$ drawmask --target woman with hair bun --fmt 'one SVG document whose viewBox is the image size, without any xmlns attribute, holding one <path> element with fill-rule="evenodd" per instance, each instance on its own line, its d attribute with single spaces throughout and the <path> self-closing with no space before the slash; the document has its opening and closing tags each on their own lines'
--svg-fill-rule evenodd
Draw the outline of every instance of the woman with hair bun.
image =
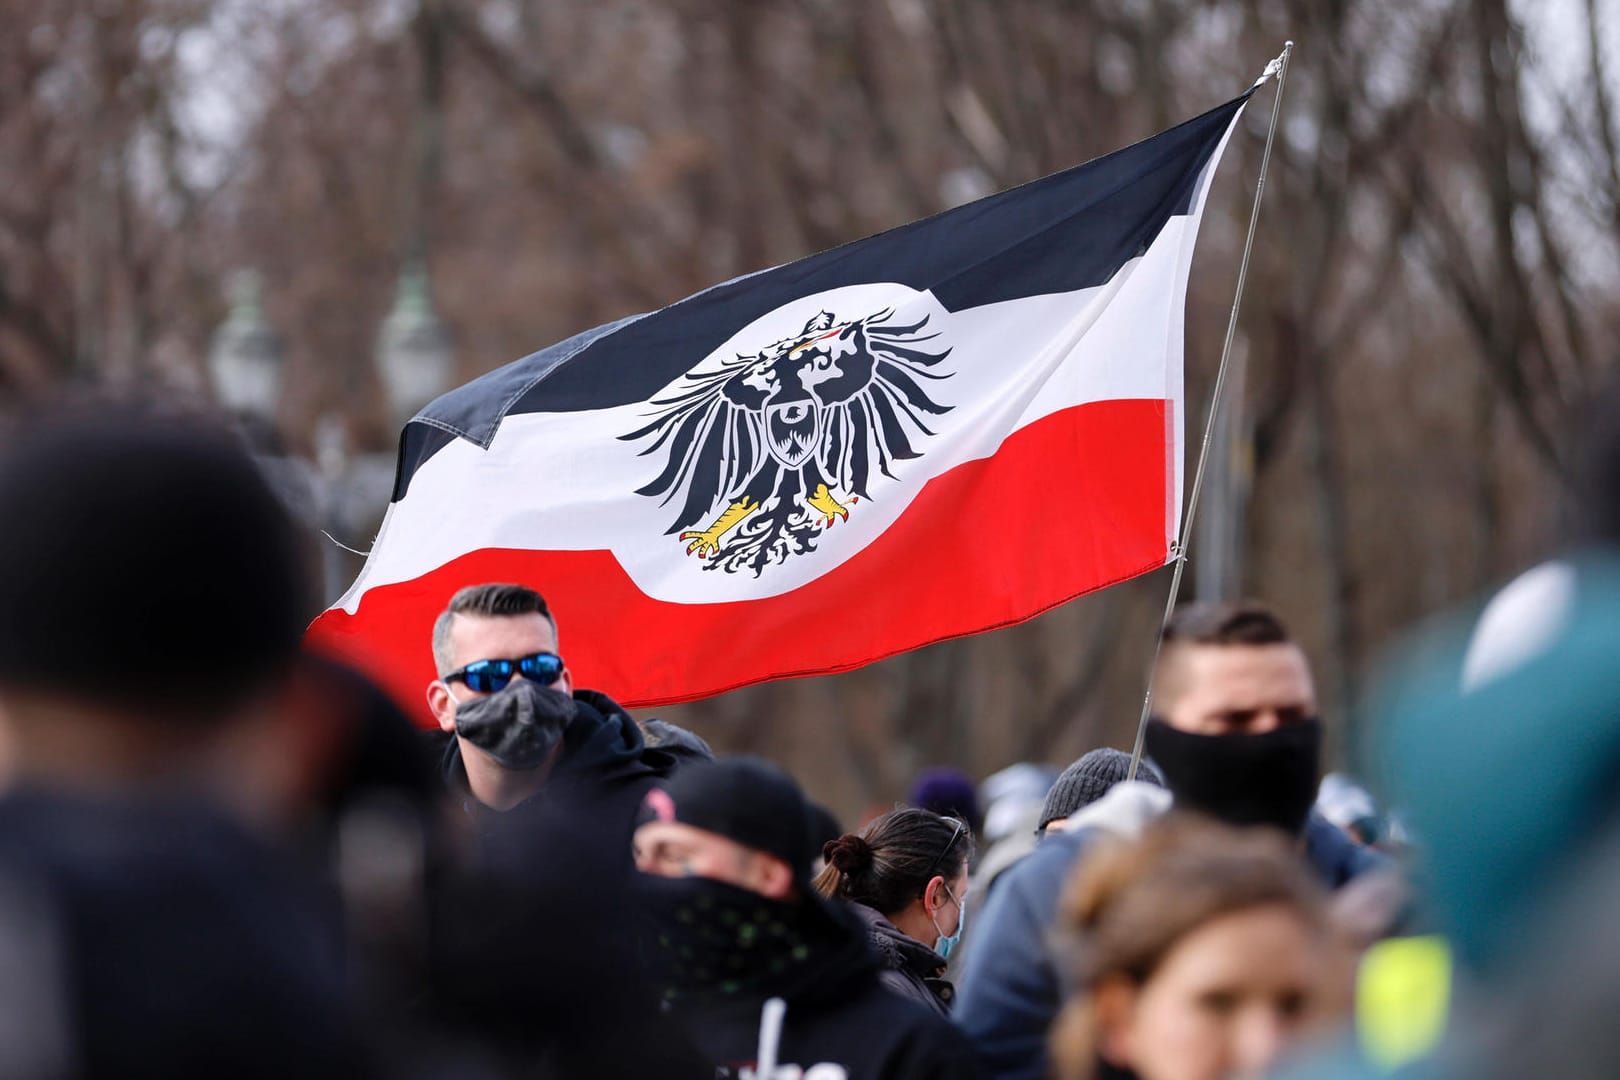
<svg viewBox="0 0 1620 1080">
<path fill-rule="evenodd" d="M 971 830 L 960 820 L 917 808 L 900 808 L 875 818 L 857 833 L 847 834 L 824 845 L 825 866 L 814 885 L 823 895 L 847 901 L 868 926 L 868 938 L 882 963 L 882 983 L 899 994 L 925 1004 L 945 1016 L 955 989 L 943 977 L 947 957 L 964 930 L 968 865 L 973 845 Z"/>
</svg>

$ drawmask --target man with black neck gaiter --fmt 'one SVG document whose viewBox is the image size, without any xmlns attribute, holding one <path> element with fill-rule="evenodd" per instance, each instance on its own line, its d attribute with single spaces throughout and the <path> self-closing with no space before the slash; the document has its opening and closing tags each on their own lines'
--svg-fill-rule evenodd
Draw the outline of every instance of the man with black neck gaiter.
<svg viewBox="0 0 1620 1080">
<path fill-rule="evenodd" d="M 763 1074 L 763 1058 L 789 1074 L 843 1079 L 973 1078 L 981 1075 L 970 1046 L 948 1021 L 884 988 L 862 924 L 836 902 L 823 899 L 809 884 L 815 852 L 809 806 L 791 777 L 759 758 L 736 758 L 690 765 L 648 795 L 634 840 L 652 969 L 668 1013 L 715 1066 L 719 1077 Z"/>
<path fill-rule="evenodd" d="M 1138 784 L 1121 784 L 1068 823 L 1069 832 L 1050 838 L 1004 876 L 977 923 L 975 960 L 961 977 L 956 1016 L 995 1074 L 1006 1079 L 1047 1076 L 1046 1034 L 1064 993 L 1047 943 L 1062 889 L 1089 844 L 1102 832 L 1130 835 L 1170 809 L 1198 813 L 1233 825 L 1277 828 L 1295 839 L 1302 857 L 1328 887 L 1335 889 L 1386 861 L 1358 845 L 1312 810 L 1320 773 L 1321 728 L 1308 660 L 1274 613 L 1256 604 L 1190 605 L 1179 610 L 1166 627 L 1152 682 L 1153 716 L 1146 731 L 1145 750 L 1165 779 L 1167 791 Z"/>
<path fill-rule="evenodd" d="M 1175 805 L 1238 826 L 1268 825 L 1300 837 L 1315 799 L 1320 775 L 1321 729 L 1309 663 L 1274 615 L 1259 606 L 1196 606 L 1181 610 L 1166 628 L 1152 686 L 1155 711 L 1145 733 L 1145 752 L 1159 767 Z M 1342 884 L 1340 868 L 1325 874 L 1330 885 Z"/>
</svg>

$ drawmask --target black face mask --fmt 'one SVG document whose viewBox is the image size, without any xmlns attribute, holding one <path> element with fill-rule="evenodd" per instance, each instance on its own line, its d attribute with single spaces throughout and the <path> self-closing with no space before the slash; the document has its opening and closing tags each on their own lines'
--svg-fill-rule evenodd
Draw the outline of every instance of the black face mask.
<svg viewBox="0 0 1620 1080">
<path fill-rule="evenodd" d="M 1156 718 L 1147 725 L 1144 749 L 1160 769 L 1178 807 L 1195 810 L 1236 826 L 1271 825 L 1294 835 L 1301 834 L 1317 794 L 1322 727 L 1315 718 L 1261 734 L 1202 735 L 1183 732 Z"/>
<path fill-rule="evenodd" d="M 674 878 L 643 874 L 638 876 L 638 890 L 662 963 L 656 964 L 666 1000 L 757 995 L 797 981 L 827 946 L 831 924 L 801 903 L 769 899 L 747 889 L 697 876 Z"/>
<path fill-rule="evenodd" d="M 578 706 L 571 696 L 539 685 L 525 678 L 514 678 L 502 691 L 458 704 L 455 716 L 456 733 L 509 769 L 524 770 L 540 767 L 559 743 L 567 726 L 577 713 Z"/>
</svg>

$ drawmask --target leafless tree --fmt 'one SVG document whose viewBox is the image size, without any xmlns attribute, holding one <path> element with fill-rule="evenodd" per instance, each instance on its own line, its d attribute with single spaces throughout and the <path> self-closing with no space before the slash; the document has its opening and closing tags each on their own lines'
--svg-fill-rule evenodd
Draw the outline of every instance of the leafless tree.
<svg viewBox="0 0 1620 1080">
<path fill-rule="evenodd" d="M 318 417 L 339 416 L 362 446 L 384 452 L 393 441 L 375 375 L 376 335 L 404 255 L 429 250 L 436 301 L 456 331 L 458 372 L 468 378 L 593 324 L 675 300 L 716 281 L 847 241 L 1112 150 L 1233 96 L 1290 37 L 1298 40 L 1240 330 L 1247 365 L 1234 461 L 1249 471 L 1242 586 L 1281 608 L 1317 659 L 1328 714 L 1345 715 L 1376 650 L 1410 620 L 1476 590 L 1552 544 L 1571 461 L 1569 411 L 1611 370 L 1620 259 L 1620 140 L 1610 11 L 1586 0 L 1583 19 L 1551 36 L 1507 0 L 1424 0 L 1371 6 L 1320 0 L 550 0 L 311 0 L 286 6 L 199 0 L 43 1 L 0 8 L 0 394 L 12 400 L 70 377 L 199 384 L 226 270 L 251 265 L 265 277 L 269 314 L 290 346 L 285 434 L 308 453 Z M 1128 742 L 1165 585 L 1162 574 L 1062 607 L 1020 627 L 938 645 L 839 677 L 762 686 L 670 712 L 730 746 L 779 756 L 846 815 L 898 797 L 917 766 L 953 760 L 982 775 L 1017 758 L 1064 759 L 1100 742 Z M 1261 91 L 1215 183 L 1188 302 L 1188 401 L 1206 402 L 1232 293 L 1271 91 Z"/>
</svg>

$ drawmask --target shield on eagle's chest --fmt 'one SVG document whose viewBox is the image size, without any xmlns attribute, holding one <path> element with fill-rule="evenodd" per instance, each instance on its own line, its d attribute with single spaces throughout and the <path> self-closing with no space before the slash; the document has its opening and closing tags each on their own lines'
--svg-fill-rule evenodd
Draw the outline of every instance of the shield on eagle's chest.
<svg viewBox="0 0 1620 1080">
<path fill-rule="evenodd" d="M 768 448 L 773 456 L 784 466 L 795 469 L 801 467 L 814 450 L 819 432 L 820 409 L 811 394 L 801 392 L 796 397 L 772 399 L 765 407 L 765 424 Z"/>
<path fill-rule="evenodd" d="M 930 314 L 903 316 L 890 306 L 874 311 L 820 310 L 795 332 L 749 354 L 698 365 L 651 402 L 652 422 L 620 438 L 648 442 L 641 455 L 666 454 L 663 471 L 637 493 L 679 506 L 668 532 L 709 570 L 763 572 L 767 567 L 816 551 L 816 536 L 849 516 L 883 479 L 894 481 L 893 463 L 917 458 L 933 433 L 927 419 L 951 411 L 934 386 L 952 375 L 941 363 L 952 353 L 929 328 Z"/>
</svg>

